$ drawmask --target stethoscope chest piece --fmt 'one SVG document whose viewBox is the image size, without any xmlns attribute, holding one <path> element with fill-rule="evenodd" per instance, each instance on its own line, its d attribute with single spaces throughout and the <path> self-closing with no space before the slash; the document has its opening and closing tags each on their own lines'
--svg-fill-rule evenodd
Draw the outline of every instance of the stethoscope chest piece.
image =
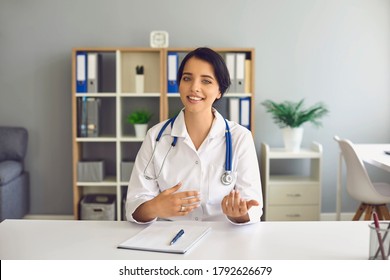
<svg viewBox="0 0 390 280">
<path fill-rule="evenodd" d="M 230 185 L 233 181 L 233 175 L 229 172 L 224 172 L 221 177 L 221 180 L 222 184 L 226 185 Z"/>
</svg>

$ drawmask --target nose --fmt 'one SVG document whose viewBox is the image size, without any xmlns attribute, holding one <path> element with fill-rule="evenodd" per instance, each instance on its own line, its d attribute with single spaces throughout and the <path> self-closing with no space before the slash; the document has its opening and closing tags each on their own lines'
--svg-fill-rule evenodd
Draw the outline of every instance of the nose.
<svg viewBox="0 0 390 280">
<path fill-rule="evenodd" d="M 200 90 L 200 84 L 201 86 L 200 82 L 195 79 L 194 79 L 191 85 L 191 88 L 192 92 L 199 92 Z"/>
</svg>

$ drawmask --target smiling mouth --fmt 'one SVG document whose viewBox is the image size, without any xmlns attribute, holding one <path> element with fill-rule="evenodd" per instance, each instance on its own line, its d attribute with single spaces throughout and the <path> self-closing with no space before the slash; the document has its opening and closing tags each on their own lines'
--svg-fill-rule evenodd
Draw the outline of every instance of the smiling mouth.
<svg viewBox="0 0 390 280">
<path fill-rule="evenodd" d="M 191 96 L 186 97 L 191 101 L 201 101 L 204 99 L 200 97 Z"/>
</svg>

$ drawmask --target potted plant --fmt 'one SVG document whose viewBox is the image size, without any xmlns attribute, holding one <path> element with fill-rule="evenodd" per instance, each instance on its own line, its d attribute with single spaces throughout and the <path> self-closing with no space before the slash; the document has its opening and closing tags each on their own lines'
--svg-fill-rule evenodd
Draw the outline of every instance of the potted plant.
<svg viewBox="0 0 390 280">
<path fill-rule="evenodd" d="M 302 125 L 307 122 L 312 124 L 317 127 L 322 126 L 320 119 L 329 112 L 325 105 L 320 102 L 306 109 L 303 107 L 304 99 L 303 99 L 298 102 L 286 101 L 279 103 L 269 100 L 267 100 L 261 103 L 265 107 L 267 112 L 271 114 L 274 121 L 282 130 L 285 147 L 287 151 L 299 151 L 302 139 L 303 131 Z"/>
<path fill-rule="evenodd" d="M 127 122 L 134 125 L 135 129 L 135 133 L 137 138 L 141 138 L 145 137 L 147 130 L 148 126 L 148 122 L 149 122 L 153 114 L 146 110 L 138 110 L 129 114 L 127 118 Z"/>
</svg>

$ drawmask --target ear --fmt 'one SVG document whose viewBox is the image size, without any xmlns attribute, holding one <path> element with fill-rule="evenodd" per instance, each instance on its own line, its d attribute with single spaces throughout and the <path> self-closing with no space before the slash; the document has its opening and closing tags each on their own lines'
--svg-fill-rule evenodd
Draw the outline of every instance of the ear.
<svg viewBox="0 0 390 280">
<path fill-rule="evenodd" d="M 222 93 L 220 91 L 216 99 L 218 100 L 219 99 L 222 97 Z"/>
</svg>

